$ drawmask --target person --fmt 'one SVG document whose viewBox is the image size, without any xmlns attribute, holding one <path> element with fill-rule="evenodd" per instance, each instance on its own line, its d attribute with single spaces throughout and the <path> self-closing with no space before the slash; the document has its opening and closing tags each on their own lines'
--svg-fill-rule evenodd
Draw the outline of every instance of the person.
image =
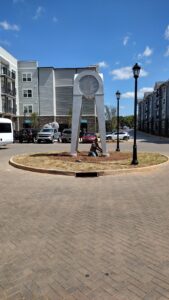
<svg viewBox="0 0 169 300">
<path fill-rule="evenodd" d="M 80 130 L 79 137 L 79 141 L 82 142 L 82 139 L 83 135 L 84 135 L 82 130 Z"/>
<path fill-rule="evenodd" d="M 98 150 L 101 154 L 102 153 L 102 149 L 100 147 L 98 143 L 98 141 L 97 136 L 93 142 L 92 142 L 90 150 L 88 154 L 88 156 L 94 156 L 94 157 L 98 156 L 98 152 L 97 152 Z"/>
</svg>

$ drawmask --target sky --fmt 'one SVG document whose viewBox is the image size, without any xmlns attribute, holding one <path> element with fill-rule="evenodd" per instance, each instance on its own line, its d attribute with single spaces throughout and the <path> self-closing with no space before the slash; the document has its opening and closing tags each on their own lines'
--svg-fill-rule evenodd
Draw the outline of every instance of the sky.
<svg viewBox="0 0 169 300">
<path fill-rule="evenodd" d="M 136 62 L 141 66 L 140 76 L 138 80 L 138 97 L 142 98 L 145 91 L 152 91 L 156 81 L 165 81 L 169 79 L 169 0 L 75 0 L 0 0 L 1 7 L 0 14 L 0 46 L 4 48 L 19 60 L 37 60 L 40 67 L 45 66 L 52 66 L 57 68 L 76 67 L 83 67 L 98 64 L 104 77 L 104 101 L 106 105 L 116 107 L 117 103 L 115 94 L 118 89 L 121 93 L 120 104 L 120 115 L 129 115 L 133 114 L 134 106 L 134 80 L 132 72 L 132 68 Z"/>
</svg>

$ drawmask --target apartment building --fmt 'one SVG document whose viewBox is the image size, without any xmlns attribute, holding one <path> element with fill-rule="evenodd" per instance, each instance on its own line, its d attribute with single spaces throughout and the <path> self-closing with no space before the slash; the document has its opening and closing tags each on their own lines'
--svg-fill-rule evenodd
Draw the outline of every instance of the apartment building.
<svg viewBox="0 0 169 300">
<path fill-rule="evenodd" d="M 19 103 L 19 100 L 17 92 L 18 88 L 18 81 L 17 64 L 17 60 L 9 53 L 1 47 L 0 48 L 0 116 L 4 116 L 5 115 L 13 118 L 14 125 L 16 125 L 17 120 L 16 115 L 17 107 Z"/>
<path fill-rule="evenodd" d="M 99 71 L 97 66 L 93 66 L 74 68 L 38 67 L 38 61 L 21 61 L 17 60 L 4 49 L 0 47 L 1 76 L 0 85 L 1 94 L 0 103 L 0 113 L 1 115 L 10 117 L 13 121 L 17 130 L 24 127 L 31 127 L 32 120 L 31 119 L 31 114 L 34 113 L 38 114 L 39 126 L 40 127 L 47 123 L 50 123 L 55 121 L 59 123 L 61 130 L 70 126 L 71 114 L 72 114 L 73 94 L 74 77 L 85 70 Z M 82 102 L 81 123 L 81 128 L 85 128 L 89 131 L 97 131 L 97 120 L 95 100 L 83 98 Z M 10 93 L 6 95 L 3 94 L 4 82 L 3 76 L 7 82 L 7 87 L 10 81 Z M 8 67 L 7 69 L 10 75 L 3 74 L 4 70 L 4 65 Z"/>
<path fill-rule="evenodd" d="M 158 82 L 155 84 L 153 92 L 149 93 L 145 93 L 144 96 L 143 100 L 139 101 L 138 106 L 138 126 L 139 130 L 145 131 L 145 132 L 161 136 L 169 136 L 169 79 L 168 81 L 162 82 Z"/>
</svg>

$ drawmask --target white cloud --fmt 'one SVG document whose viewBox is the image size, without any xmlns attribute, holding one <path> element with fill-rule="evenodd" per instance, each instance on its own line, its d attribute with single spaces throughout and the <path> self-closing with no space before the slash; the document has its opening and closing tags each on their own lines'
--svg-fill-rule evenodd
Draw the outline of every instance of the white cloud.
<svg viewBox="0 0 169 300">
<path fill-rule="evenodd" d="M 164 38 L 167 40 L 169 40 L 169 24 L 166 29 L 164 34 Z"/>
<path fill-rule="evenodd" d="M 138 54 L 138 59 L 140 59 L 146 57 L 150 57 L 153 53 L 153 49 L 152 49 L 148 46 L 146 46 L 145 51 L 144 49 L 143 53 Z"/>
<path fill-rule="evenodd" d="M 55 15 L 52 19 L 53 22 L 56 23 L 58 22 L 57 16 L 56 18 Z"/>
<path fill-rule="evenodd" d="M 129 36 L 125 36 L 123 39 L 123 45 L 126 46 L 128 42 L 130 37 Z"/>
<path fill-rule="evenodd" d="M 148 92 L 152 92 L 154 90 L 153 87 L 144 87 L 139 90 L 139 91 L 143 93 Z"/>
<path fill-rule="evenodd" d="M 138 90 L 138 96 L 139 98 L 143 98 L 144 94 L 144 93 L 148 92 L 152 92 L 153 90 L 153 88 L 151 87 L 144 87 Z M 128 92 L 122 94 L 121 97 L 121 98 L 125 99 L 129 99 L 134 98 L 134 91 L 130 92 L 132 91 L 128 91 Z"/>
<path fill-rule="evenodd" d="M 125 99 L 129 99 L 134 97 L 134 92 L 129 92 L 128 90 L 128 92 L 121 94 L 121 98 Z"/>
<path fill-rule="evenodd" d="M 111 73 L 113 76 L 113 80 L 119 80 L 128 79 L 132 77 L 132 68 L 129 66 L 125 67 L 124 67 L 117 69 L 112 70 Z"/>
<path fill-rule="evenodd" d="M 46 11 L 45 10 L 42 6 L 38 6 L 38 7 L 34 16 L 33 17 L 34 20 L 37 20 L 40 16 L 41 18 L 42 14 Z"/>
<path fill-rule="evenodd" d="M 147 45 L 143 53 L 143 55 L 144 57 L 148 57 L 152 55 L 153 51 L 153 49 L 152 49 L 148 46 Z"/>
<path fill-rule="evenodd" d="M 112 70 L 110 74 L 113 75 L 113 80 L 125 80 L 129 79 L 133 77 L 133 74 L 132 67 L 128 66 L 126 67 L 124 67 L 117 69 Z M 140 77 L 144 77 L 148 75 L 148 74 L 145 70 L 141 69 L 140 72 Z"/>
<path fill-rule="evenodd" d="M 6 20 L 1 22 L 0 23 L 0 27 L 4 29 L 5 30 L 19 31 L 20 29 L 18 25 L 14 24 L 13 25 L 8 23 Z"/>
<path fill-rule="evenodd" d="M 165 57 L 168 57 L 169 55 L 169 46 L 168 46 L 165 53 L 164 54 Z"/>
<path fill-rule="evenodd" d="M 10 46 L 10 42 L 6 40 L 0 40 L 0 45 L 5 46 Z"/>
<path fill-rule="evenodd" d="M 100 61 L 102 62 L 96 63 L 98 64 L 100 68 L 107 68 L 108 66 L 108 64 L 104 61 Z"/>
</svg>

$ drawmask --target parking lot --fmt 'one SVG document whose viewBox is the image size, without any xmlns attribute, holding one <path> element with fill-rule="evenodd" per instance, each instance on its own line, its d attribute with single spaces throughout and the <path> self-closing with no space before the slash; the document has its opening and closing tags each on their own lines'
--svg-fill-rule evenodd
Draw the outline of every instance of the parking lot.
<svg viewBox="0 0 169 300">
<path fill-rule="evenodd" d="M 158 167 L 148 172 L 125 174 L 93 178 L 78 178 L 66 176 L 34 173 L 14 168 L 8 164 L 9 158 L 13 155 L 20 153 L 42 152 L 51 151 L 70 151 L 70 144 L 55 143 L 51 144 L 21 144 L 17 143 L 0 150 L 0 257 L 0 300 L 32 299 L 39 300 L 58 300 L 62 299 L 71 300 L 133 300 L 142 299 L 146 300 L 157 299 L 161 300 L 169 299 L 169 187 L 168 182 L 169 170 L 167 165 Z M 169 156 L 169 140 L 138 133 L 138 151 L 159 152 Z M 121 150 L 132 150 L 132 140 L 120 143 Z M 107 143 L 109 151 L 116 149 L 116 143 Z M 89 149 L 90 145 L 80 144 L 79 149 L 85 150 Z"/>
</svg>

